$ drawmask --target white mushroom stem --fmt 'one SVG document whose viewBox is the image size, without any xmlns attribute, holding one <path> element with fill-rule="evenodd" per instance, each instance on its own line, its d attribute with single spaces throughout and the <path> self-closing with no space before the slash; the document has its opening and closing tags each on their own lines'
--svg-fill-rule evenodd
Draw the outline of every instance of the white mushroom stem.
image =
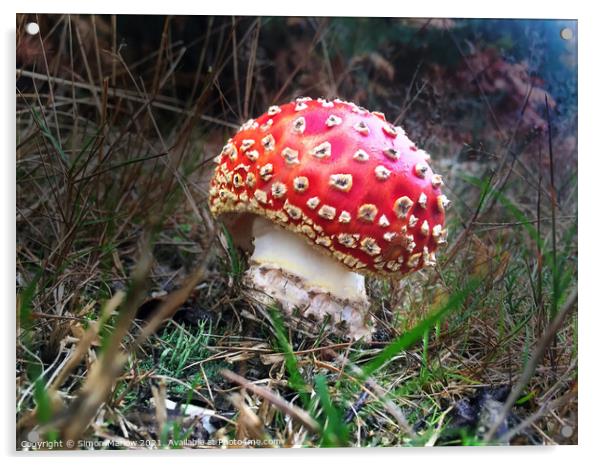
<svg viewBox="0 0 602 465">
<path fill-rule="evenodd" d="M 366 301 L 366 294 L 364 284 L 364 276 L 351 271 L 337 261 L 320 252 L 308 244 L 305 239 L 285 230 L 258 216 L 253 223 L 254 251 L 251 257 L 251 261 L 257 264 L 277 267 L 301 279 L 307 288 L 330 294 L 342 300 L 359 301 Z"/>
<path fill-rule="evenodd" d="M 250 259 L 250 266 L 246 273 L 245 279 L 249 285 L 259 291 L 261 295 L 277 300 L 289 314 L 296 308 L 305 316 L 313 316 L 319 321 L 329 316 L 333 327 L 345 327 L 342 335 L 354 339 L 369 335 L 368 320 L 368 301 L 366 295 L 363 276 L 348 269 L 334 259 L 320 252 L 307 243 L 305 239 L 283 229 L 260 217 L 255 217 L 253 225 L 254 251 Z"/>
</svg>

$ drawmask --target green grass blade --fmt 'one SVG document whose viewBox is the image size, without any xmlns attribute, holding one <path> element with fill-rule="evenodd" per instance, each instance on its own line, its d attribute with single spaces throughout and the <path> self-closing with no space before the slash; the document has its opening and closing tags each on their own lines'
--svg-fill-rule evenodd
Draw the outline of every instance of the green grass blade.
<svg viewBox="0 0 602 465">
<path fill-rule="evenodd" d="M 349 433 L 347 425 L 343 422 L 341 412 L 333 403 L 328 390 L 325 377 L 321 375 L 315 376 L 315 389 L 317 394 L 325 416 L 325 421 L 322 422 L 323 426 L 321 446 L 326 447 L 339 447 L 348 445 L 348 441 Z"/>
<path fill-rule="evenodd" d="M 421 339 L 426 332 L 436 325 L 438 321 L 445 317 L 449 313 L 462 305 L 468 296 L 479 286 L 480 280 L 472 279 L 464 288 L 451 296 L 447 302 L 439 309 L 433 312 L 412 329 L 406 332 L 384 348 L 376 358 L 363 367 L 363 375 L 365 379 L 383 366 L 396 355 Z"/>
</svg>

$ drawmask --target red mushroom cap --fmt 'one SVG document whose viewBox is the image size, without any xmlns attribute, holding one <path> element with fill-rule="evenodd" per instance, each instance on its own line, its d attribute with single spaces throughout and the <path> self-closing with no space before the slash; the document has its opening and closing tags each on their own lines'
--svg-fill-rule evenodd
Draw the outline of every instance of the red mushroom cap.
<svg viewBox="0 0 602 465">
<path fill-rule="evenodd" d="M 441 193 L 442 177 L 433 173 L 428 163 L 430 157 L 411 142 L 402 129 L 389 123 L 382 113 L 370 112 L 351 103 L 338 100 L 332 102 L 321 99 L 300 98 L 293 102 L 270 107 L 266 113 L 245 123 L 234 137 L 230 139 L 216 160 L 218 165 L 211 183 L 209 203 L 214 216 L 230 212 L 246 212 L 264 216 L 281 226 L 306 237 L 309 242 L 329 254 L 352 270 L 363 274 L 402 275 L 434 263 L 434 251 L 446 240 L 445 209 L 450 201 Z"/>
</svg>

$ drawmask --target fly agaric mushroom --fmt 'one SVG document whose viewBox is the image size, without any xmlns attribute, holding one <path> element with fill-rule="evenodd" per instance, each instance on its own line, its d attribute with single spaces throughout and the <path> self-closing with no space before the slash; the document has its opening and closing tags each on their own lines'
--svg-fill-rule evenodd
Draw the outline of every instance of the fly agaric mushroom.
<svg viewBox="0 0 602 465">
<path fill-rule="evenodd" d="M 293 102 L 270 107 L 266 113 L 245 123 L 227 143 L 216 159 L 217 165 L 210 187 L 209 205 L 214 216 L 223 218 L 237 244 L 246 246 L 253 250 L 244 280 L 261 293 L 280 302 L 283 309 L 289 313 L 297 307 L 303 315 L 321 319 L 329 315 L 333 328 L 345 328 L 345 337 L 356 339 L 370 334 L 369 306 L 364 285 L 364 275 L 399 277 L 435 263 L 435 249 L 446 241 L 445 210 L 450 201 L 441 192 L 442 178 L 429 167 L 430 156 L 409 140 L 403 129 L 390 124 L 382 113 L 368 111 L 348 101 L 300 98 Z"/>
</svg>

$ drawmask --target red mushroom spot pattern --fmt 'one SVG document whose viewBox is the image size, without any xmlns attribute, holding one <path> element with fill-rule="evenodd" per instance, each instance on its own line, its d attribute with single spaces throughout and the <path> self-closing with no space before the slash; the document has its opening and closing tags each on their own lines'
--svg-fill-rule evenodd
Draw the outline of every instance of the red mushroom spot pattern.
<svg viewBox="0 0 602 465">
<path fill-rule="evenodd" d="M 450 201 L 441 193 L 442 177 L 433 173 L 428 163 L 431 158 L 411 142 L 402 128 L 391 125 L 382 113 L 368 111 L 347 101 L 300 98 L 293 102 L 270 107 L 266 113 L 245 123 L 234 137 L 230 139 L 216 159 L 217 167 L 210 186 L 210 209 L 215 216 L 228 212 L 250 212 L 266 217 L 280 226 L 298 233 L 354 271 L 365 274 L 402 275 L 435 264 L 435 249 L 446 242 L 445 210 Z"/>
</svg>

